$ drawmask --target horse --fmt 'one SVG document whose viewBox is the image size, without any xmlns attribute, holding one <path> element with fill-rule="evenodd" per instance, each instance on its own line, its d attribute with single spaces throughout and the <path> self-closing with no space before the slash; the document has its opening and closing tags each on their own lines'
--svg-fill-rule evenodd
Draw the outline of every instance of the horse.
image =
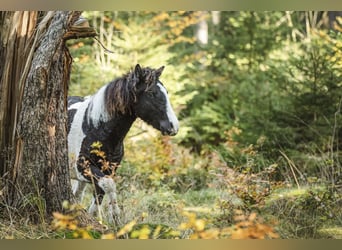
<svg viewBox="0 0 342 250">
<path fill-rule="evenodd" d="M 112 223 L 120 214 L 120 209 L 117 203 L 116 187 L 113 176 L 124 155 L 124 139 L 135 120 L 139 118 L 159 131 L 164 135 L 175 136 L 179 129 L 179 123 L 168 97 L 168 92 L 159 78 L 164 70 L 164 66 L 154 69 L 148 67 L 144 68 L 137 64 L 133 70 L 101 87 L 94 95 L 88 97 L 68 96 L 68 118 L 67 133 L 70 175 L 73 181 L 72 192 L 79 200 L 83 193 L 85 183 L 93 183 L 95 187 L 91 204 L 88 209 L 89 213 L 93 215 L 101 205 L 105 194 L 109 196 L 109 203 L 107 215 Z"/>
</svg>

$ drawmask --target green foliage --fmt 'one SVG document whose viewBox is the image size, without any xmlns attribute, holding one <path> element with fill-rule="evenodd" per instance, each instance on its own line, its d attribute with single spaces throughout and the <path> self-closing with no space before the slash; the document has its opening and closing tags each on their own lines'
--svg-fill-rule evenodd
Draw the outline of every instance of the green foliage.
<svg viewBox="0 0 342 250">
<path fill-rule="evenodd" d="M 74 59 L 73 70 L 69 92 L 70 95 L 81 95 L 81 96 L 93 94 L 98 88 L 114 78 L 126 73 L 130 70 L 138 63 L 147 67 L 158 67 L 165 65 L 166 69 L 160 79 L 168 89 L 171 101 L 176 107 L 184 103 L 183 98 L 175 98 L 174 94 L 181 89 L 182 85 L 186 80 L 180 81 L 185 74 L 185 66 L 176 62 L 179 61 L 178 54 L 174 51 L 177 46 L 181 46 L 195 42 L 191 37 L 183 36 L 183 32 L 191 25 L 196 22 L 197 18 L 195 14 L 187 14 L 183 12 L 162 12 L 158 13 L 150 12 L 85 12 L 85 16 L 91 20 L 93 25 L 99 34 L 99 40 L 110 52 L 106 51 L 98 42 L 90 41 L 86 39 L 70 44 L 70 49 Z"/>
<path fill-rule="evenodd" d="M 209 46 L 198 56 L 198 60 L 189 64 L 189 70 L 193 75 L 192 84 L 186 86 L 180 94 L 188 95 L 192 92 L 192 99 L 187 102 L 186 108 L 182 110 L 180 116 L 183 120 L 187 133 L 182 141 L 185 145 L 194 147 L 195 151 L 200 152 L 203 145 L 208 144 L 217 145 L 224 140 L 224 131 L 228 130 L 233 126 L 237 126 L 248 132 L 245 143 L 254 143 L 259 136 L 254 136 L 265 130 L 264 122 L 268 121 L 270 117 L 270 111 L 273 107 L 272 100 L 277 100 L 278 95 L 274 95 L 274 85 L 273 74 L 267 72 L 268 64 L 273 64 L 267 62 L 270 53 L 281 46 L 284 26 L 271 26 L 272 21 L 279 18 L 280 13 L 267 13 L 248 12 L 238 13 L 222 12 L 222 22 L 216 27 L 213 25 L 214 32 Z"/>
<path fill-rule="evenodd" d="M 310 186 L 297 189 L 291 189 L 279 190 L 273 194 L 269 200 L 267 201 L 265 211 L 269 216 L 272 215 L 278 219 L 279 230 L 282 234 L 282 238 L 320 238 L 319 231 L 322 226 L 327 227 L 330 225 L 341 226 L 341 210 L 336 207 L 336 200 L 339 204 L 341 201 L 341 196 L 338 191 L 324 186 Z"/>
<path fill-rule="evenodd" d="M 342 86 L 341 66 L 336 63 L 338 62 L 328 59 L 337 55 L 334 47 L 318 34 L 312 38 L 309 42 L 302 43 L 300 49 L 290 60 L 288 82 L 287 88 L 288 98 L 292 99 L 293 110 L 294 114 L 293 122 L 298 124 L 290 124 L 299 128 L 295 131 L 298 135 L 296 142 L 306 143 L 316 137 L 316 142 L 324 142 L 328 136 L 333 133 L 331 124 L 334 124 L 334 114 L 338 109 L 339 102 L 341 98 L 341 92 L 339 90 Z M 341 122 L 337 121 L 338 125 Z"/>
<path fill-rule="evenodd" d="M 252 167 L 255 171 L 259 171 L 275 162 L 280 166 L 277 178 L 284 179 L 280 176 L 287 174 L 287 163 L 283 161 L 280 151 L 286 151 L 292 158 L 301 154 L 301 165 L 307 166 L 313 153 L 324 159 L 329 158 L 330 165 L 315 164 L 306 168 L 308 175 L 324 175 L 328 179 L 338 180 L 341 158 L 339 153 L 340 143 L 339 137 L 342 122 L 340 113 L 341 107 L 341 35 L 333 32 L 311 30 L 304 39 L 298 41 L 292 36 L 301 30 L 298 13 L 287 13 L 277 12 L 268 13 L 250 12 L 223 12 L 219 26 L 212 25 L 211 43 L 199 53 L 196 61 L 188 64 L 189 71 L 193 74 L 194 82 L 185 86 L 179 94 L 189 98 L 180 114 L 184 130 L 180 135 L 181 143 L 199 154 L 204 154 L 215 147 L 230 166 L 247 164 L 246 154 L 240 152 L 252 145 L 258 152 Z M 235 140 L 239 145 L 226 145 L 226 133 L 235 127 L 242 131 L 241 135 L 235 135 Z M 294 20 L 296 26 L 291 28 L 287 22 L 281 20 Z"/>
<path fill-rule="evenodd" d="M 212 179 L 208 174 L 209 165 L 207 161 L 191 154 L 188 149 L 179 147 L 173 143 L 170 137 L 163 137 L 160 135 L 148 136 L 146 135 L 140 138 L 130 139 L 130 136 L 134 130 L 129 133 L 128 138 L 125 142 L 126 150 L 123 164 L 118 170 L 118 174 L 122 179 L 123 184 L 134 176 L 141 181 L 134 184 L 139 184 L 137 188 L 149 188 L 153 189 L 166 186 L 171 189 L 180 192 L 185 192 L 190 189 L 197 190 L 207 186 L 206 183 Z"/>
</svg>

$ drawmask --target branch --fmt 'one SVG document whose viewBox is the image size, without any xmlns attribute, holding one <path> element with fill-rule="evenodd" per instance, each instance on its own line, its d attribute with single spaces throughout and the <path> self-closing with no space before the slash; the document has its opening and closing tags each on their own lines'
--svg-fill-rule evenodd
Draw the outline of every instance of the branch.
<svg viewBox="0 0 342 250">
<path fill-rule="evenodd" d="M 75 39 L 89 37 L 95 37 L 98 35 L 95 29 L 91 27 L 72 26 L 71 26 L 68 32 L 67 31 L 63 37 L 64 40 Z"/>
</svg>

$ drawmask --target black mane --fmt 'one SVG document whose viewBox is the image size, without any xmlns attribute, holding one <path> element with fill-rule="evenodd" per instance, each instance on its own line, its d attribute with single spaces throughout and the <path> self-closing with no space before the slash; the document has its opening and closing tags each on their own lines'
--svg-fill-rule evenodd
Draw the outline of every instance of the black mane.
<svg viewBox="0 0 342 250">
<path fill-rule="evenodd" d="M 141 71 L 132 71 L 122 77 L 118 78 L 114 80 L 108 84 L 105 92 L 105 96 L 107 112 L 111 115 L 115 113 L 119 112 L 123 114 L 127 113 L 131 113 L 131 104 L 135 103 L 137 99 L 137 95 L 139 91 L 147 91 L 151 86 L 157 82 L 160 75 L 160 71 L 147 67 L 145 68 L 141 68 Z"/>
</svg>

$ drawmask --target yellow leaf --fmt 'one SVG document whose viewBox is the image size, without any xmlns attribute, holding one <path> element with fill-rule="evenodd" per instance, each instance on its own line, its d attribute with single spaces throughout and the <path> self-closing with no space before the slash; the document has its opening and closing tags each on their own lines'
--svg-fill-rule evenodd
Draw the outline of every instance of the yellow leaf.
<svg viewBox="0 0 342 250">
<path fill-rule="evenodd" d="M 221 232 L 217 229 L 211 229 L 207 230 L 203 232 L 199 233 L 200 237 L 203 239 L 217 239 L 220 233 Z"/>
<path fill-rule="evenodd" d="M 182 223 L 179 225 L 179 229 L 182 230 L 184 230 L 190 227 L 188 225 L 187 223 Z"/>
<path fill-rule="evenodd" d="M 103 146 L 101 142 L 99 141 L 95 141 L 97 142 L 93 142 L 91 146 L 92 148 L 96 148 L 99 149 Z"/>
<path fill-rule="evenodd" d="M 159 224 L 155 230 L 154 229 L 153 235 L 153 239 L 156 239 L 158 236 L 161 230 L 161 226 Z"/>
<path fill-rule="evenodd" d="M 131 234 L 132 238 L 144 239 L 148 239 L 149 237 L 150 232 L 151 232 L 149 228 L 146 226 L 143 227 L 139 230 L 133 231 Z"/>
<path fill-rule="evenodd" d="M 101 239 L 115 239 L 115 235 L 112 233 L 108 233 L 110 234 L 105 234 L 101 236 Z"/>
<path fill-rule="evenodd" d="M 72 230 L 76 230 L 77 229 L 77 225 L 76 225 L 72 223 L 72 224 L 69 225 L 69 229 Z"/>
<path fill-rule="evenodd" d="M 92 238 L 87 231 L 83 231 L 82 234 L 82 239 L 92 239 Z"/>
<path fill-rule="evenodd" d="M 117 232 L 117 237 L 119 237 L 131 231 L 133 227 L 136 223 L 136 220 L 134 220 L 130 222 L 120 229 L 118 233 Z"/>
<path fill-rule="evenodd" d="M 199 219 L 195 221 L 195 225 L 194 225 L 196 230 L 199 231 L 203 231 L 205 227 L 205 221 L 201 219 Z"/>
<path fill-rule="evenodd" d="M 58 212 L 53 212 L 53 215 L 55 219 L 60 220 L 71 220 L 74 218 L 68 215 L 65 215 Z"/>
<path fill-rule="evenodd" d="M 198 239 L 199 238 L 197 233 L 192 234 L 190 235 L 190 239 Z"/>
</svg>

